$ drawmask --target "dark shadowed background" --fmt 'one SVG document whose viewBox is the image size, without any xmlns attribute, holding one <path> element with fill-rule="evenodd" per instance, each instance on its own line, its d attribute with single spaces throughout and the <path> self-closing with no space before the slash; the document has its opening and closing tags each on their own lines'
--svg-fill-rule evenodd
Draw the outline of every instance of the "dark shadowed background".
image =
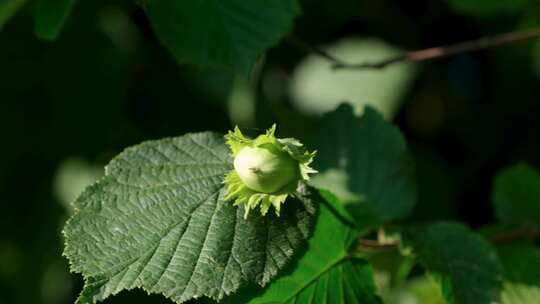
<svg viewBox="0 0 540 304">
<path fill-rule="evenodd" d="M 277 121 L 280 136 L 293 135 L 308 141 L 319 114 L 336 107 L 339 101 L 350 100 L 360 111 L 367 102 L 381 111 L 405 133 L 417 164 L 419 200 L 411 221 L 458 219 L 475 228 L 493 221 L 490 192 L 495 174 L 505 167 L 523 161 L 537 168 L 540 163 L 540 41 L 532 40 L 419 64 L 397 64 L 381 71 L 332 71 L 324 60 L 285 42 L 270 50 L 260 61 L 250 82 L 237 77 L 227 71 L 203 69 L 178 64 L 156 38 L 142 9 L 134 1 L 94 0 L 77 3 L 59 38 L 53 42 L 40 41 L 33 33 L 32 4 L 28 5 L 4 26 L 0 36 L 0 304 L 71 304 L 82 287 L 82 276 L 70 274 L 67 261 L 62 255 L 63 241 L 60 230 L 71 211 L 69 204 L 83 188 L 101 176 L 103 166 L 124 148 L 142 141 L 206 130 L 224 133 L 237 124 L 254 133 Z M 296 22 L 294 37 L 329 50 L 339 57 L 352 62 L 384 58 L 400 52 L 453 43 L 495 34 L 530 28 L 540 23 L 540 5 L 534 1 L 522 8 L 469 10 L 449 5 L 451 1 L 349 0 L 328 1 L 312 0 L 304 3 L 304 13 Z M 145 293 L 134 291 L 110 298 L 106 303 L 166 303 L 161 296 L 140 297 Z"/>
</svg>

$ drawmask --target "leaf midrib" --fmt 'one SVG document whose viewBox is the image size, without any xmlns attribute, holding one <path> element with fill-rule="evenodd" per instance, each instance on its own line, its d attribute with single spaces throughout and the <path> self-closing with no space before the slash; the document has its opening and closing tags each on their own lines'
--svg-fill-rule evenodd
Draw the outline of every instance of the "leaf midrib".
<svg viewBox="0 0 540 304">
<path fill-rule="evenodd" d="M 349 257 L 345 251 L 342 254 L 336 261 L 332 262 L 329 266 L 325 268 L 313 278 L 306 284 L 295 292 L 294 292 L 292 296 L 284 300 L 283 303 L 286 303 L 291 300 L 298 296 L 301 292 L 310 286 L 314 283 L 321 277 L 331 270 L 335 267 L 349 259 Z"/>
</svg>

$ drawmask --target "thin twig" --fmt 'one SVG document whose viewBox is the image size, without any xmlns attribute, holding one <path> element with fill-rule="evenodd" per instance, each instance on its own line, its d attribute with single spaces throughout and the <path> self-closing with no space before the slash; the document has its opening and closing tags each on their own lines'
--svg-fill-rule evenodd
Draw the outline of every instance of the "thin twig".
<svg viewBox="0 0 540 304">
<path fill-rule="evenodd" d="M 506 243 L 518 240 L 535 240 L 540 239 L 540 228 L 534 227 L 519 227 L 514 229 L 506 231 L 501 232 L 487 237 L 490 242 L 498 244 L 501 243 Z M 366 248 L 378 250 L 389 250 L 397 248 L 399 245 L 399 241 L 387 242 L 381 242 L 376 240 L 366 239 L 359 239 L 359 245 Z"/>
<path fill-rule="evenodd" d="M 450 45 L 436 47 L 409 52 L 382 60 L 374 62 L 354 63 L 348 63 L 341 59 L 337 58 L 326 52 L 318 48 L 296 38 L 287 39 L 291 44 L 307 52 L 315 53 L 331 62 L 334 69 L 381 69 L 393 64 L 403 62 L 419 62 L 447 57 L 462 53 L 476 51 L 489 48 L 496 47 L 515 42 L 535 38 L 540 37 L 540 28 L 534 28 L 528 30 L 512 32 L 489 37 L 485 37 L 478 39 Z"/>
<path fill-rule="evenodd" d="M 521 239 L 532 240 L 540 239 L 540 229 L 535 227 L 519 227 L 512 230 L 505 231 L 500 233 L 489 236 L 487 239 L 494 243 L 505 243 L 510 242 Z"/>
<path fill-rule="evenodd" d="M 285 36 L 285 41 L 295 47 L 307 53 L 313 53 L 318 55 L 328 60 L 334 64 L 334 66 L 341 65 L 346 65 L 346 63 L 335 57 L 323 50 L 304 41 L 292 36 L 287 36 L 286 38 Z"/>
<path fill-rule="evenodd" d="M 378 241 L 374 240 L 366 239 L 360 239 L 359 242 L 359 246 L 374 249 L 393 249 L 397 247 L 398 246 L 398 242 L 386 243 L 382 243 Z"/>
</svg>

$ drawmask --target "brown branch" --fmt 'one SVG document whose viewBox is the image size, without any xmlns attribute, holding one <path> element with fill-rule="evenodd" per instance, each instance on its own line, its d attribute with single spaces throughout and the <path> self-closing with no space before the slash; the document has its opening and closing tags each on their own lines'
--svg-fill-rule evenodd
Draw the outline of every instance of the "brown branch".
<svg viewBox="0 0 540 304">
<path fill-rule="evenodd" d="M 540 228 L 532 227 L 520 227 L 514 229 L 502 232 L 494 235 L 488 236 L 488 240 L 494 243 L 505 243 L 523 239 L 529 240 L 533 240 L 540 239 Z"/>
<path fill-rule="evenodd" d="M 535 240 L 540 239 L 540 228 L 534 227 L 519 227 L 514 229 L 506 231 L 501 232 L 487 237 L 488 240 L 493 243 L 506 243 L 518 240 Z M 360 247 L 377 250 L 391 250 L 396 248 L 399 246 L 399 242 L 381 242 L 377 240 L 365 239 L 359 239 L 359 243 Z"/>
<path fill-rule="evenodd" d="M 333 65 L 333 69 L 381 69 L 393 64 L 403 62 L 419 62 L 447 57 L 462 53 L 476 51 L 489 48 L 496 47 L 515 42 L 535 38 L 540 37 L 540 28 L 534 28 L 528 30 L 512 32 L 489 37 L 485 37 L 475 40 L 468 41 L 456 44 L 436 47 L 420 50 L 408 52 L 400 55 L 383 60 L 374 62 L 354 63 L 347 63 L 314 46 L 295 38 L 290 38 L 293 40 L 288 40 L 291 44 L 308 52 L 314 53 L 330 61 Z"/>
<path fill-rule="evenodd" d="M 397 242 L 387 243 L 382 243 L 376 240 L 364 239 L 360 239 L 358 244 L 362 247 L 374 249 L 392 249 L 397 248 L 398 244 Z"/>
</svg>

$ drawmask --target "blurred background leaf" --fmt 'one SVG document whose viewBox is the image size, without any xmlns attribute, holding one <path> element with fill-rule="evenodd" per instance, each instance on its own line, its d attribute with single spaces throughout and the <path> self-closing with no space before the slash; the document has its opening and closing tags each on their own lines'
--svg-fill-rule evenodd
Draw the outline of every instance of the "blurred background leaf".
<svg viewBox="0 0 540 304">
<path fill-rule="evenodd" d="M 505 269 L 505 279 L 501 299 L 501 303 L 506 304 L 518 304 L 533 303 L 540 298 L 540 250 L 532 244 L 522 243 L 515 243 L 513 244 L 506 244 L 498 246 L 498 253 Z"/>
<path fill-rule="evenodd" d="M 403 136 L 400 131 L 383 119 L 382 115 L 370 107 L 366 107 L 363 115 L 359 117 L 354 114 L 352 106 L 348 104 L 342 104 L 335 110 L 322 117 L 317 136 L 316 146 L 318 153 L 313 165 L 320 173 L 312 178 L 312 184 L 320 188 L 332 191 L 341 199 L 359 227 L 363 228 L 406 217 L 410 213 L 416 202 L 416 188 L 413 162 L 409 153 Z"/>
<path fill-rule="evenodd" d="M 28 0 L 4 0 L 0 1 L 0 31 L 4 25 L 8 22 L 27 1 Z"/>
<path fill-rule="evenodd" d="M 494 249 L 482 238 L 461 225 L 449 223 L 437 223 L 420 230 L 411 230 L 405 235 L 406 246 L 411 248 L 413 253 L 429 273 L 438 282 L 443 295 L 448 303 L 465 304 L 493 303 L 498 301 L 502 281 L 503 271 Z"/>
<path fill-rule="evenodd" d="M 300 11 L 298 3 L 294 0 L 279 0 L 271 2 L 258 0 L 248 2 L 235 0 L 224 3 L 215 0 L 204 2 L 189 0 L 178 1 L 172 0 L 146 2 L 149 17 L 158 36 L 180 63 L 193 63 L 203 66 L 211 66 L 231 69 L 244 77 L 249 76 L 252 68 L 258 58 L 268 48 L 277 44 L 282 36 L 292 29 L 292 22 L 294 18 Z"/>
<path fill-rule="evenodd" d="M 54 40 L 59 34 L 75 3 L 75 0 L 38 0 L 36 6 L 34 15 L 35 17 L 35 32 L 38 37 L 45 40 Z"/>
<path fill-rule="evenodd" d="M 344 69 L 332 69 L 333 63 L 313 53 L 306 58 L 295 68 L 290 84 L 290 90 L 295 106 L 304 114 L 321 115 L 334 109 L 345 100 L 354 105 L 355 113 L 361 114 L 365 106 L 369 105 L 379 111 L 387 120 L 393 120 L 416 74 L 415 64 L 407 63 L 390 66 L 386 68 L 360 71 Z M 375 62 L 401 55 L 403 51 L 383 41 L 377 39 L 357 38 L 345 38 L 326 48 L 326 52 L 348 63 L 354 63 Z"/>
<path fill-rule="evenodd" d="M 495 206 L 495 211 L 499 220 L 506 224 L 529 225 L 536 226 L 540 225 L 540 173 L 524 164 L 520 164 L 502 172 L 497 176 L 495 181 L 493 198 Z"/>
<path fill-rule="evenodd" d="M 425 275 L 409 280 L 406 284 L 399 289 L 393 290 L 391 294 L 389 295 L 386 303 L 391 304 L 445 304 L 447 303 L 442 294 L 440 288 L 435 280 L 430 275 Z"/>
</svg>

